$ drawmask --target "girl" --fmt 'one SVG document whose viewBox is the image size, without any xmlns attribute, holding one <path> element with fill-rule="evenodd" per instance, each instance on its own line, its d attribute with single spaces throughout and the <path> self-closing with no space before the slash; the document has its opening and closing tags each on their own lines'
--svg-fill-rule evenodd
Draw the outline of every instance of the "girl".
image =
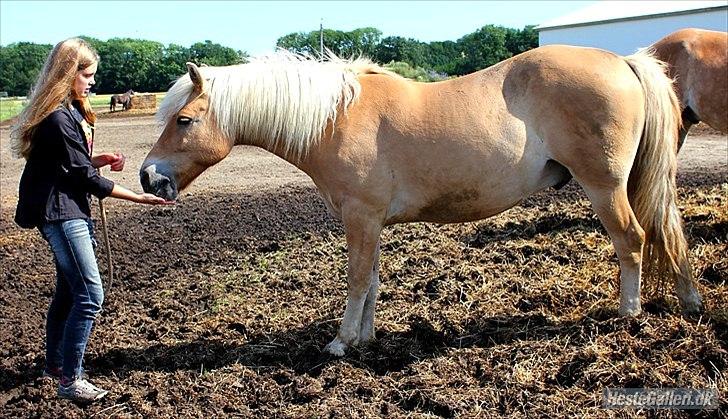
<svg viewBox="0 0 728 419">
<path fill-rule="evenodd" d="M 91 194 L 101 199 L 109 196 L 147 204 L 172 204 L 151 194 L 137 194 L 101 176 L 97 169 L 109 165 L 112 171 L 123 170 L 125 159 L 121 153 L 92 154 L 95 117 L 88 96 L 99 62 L 98 54 L 82 39 L 72 38 L 56 44 L 45 62 L 26 107 L 21 113 L 13 132 L 13 150 L 27 161 L 20 181 L 19 200 L 14 221 L 23 228 L 38 228 L 53 253 L 56 267 L 56 290 L 48 311 L 46 329 L 46 362 L 44 375 L 59 378 L 58 396 L 80 402 L 90 402 L 104 397 L 108 392 L 90 383 L 82 373 L 82 361 L 93 323 L 102 306 L 103 290 L 94 251 L 95 243 L 89 200 Z"/>
</svg>

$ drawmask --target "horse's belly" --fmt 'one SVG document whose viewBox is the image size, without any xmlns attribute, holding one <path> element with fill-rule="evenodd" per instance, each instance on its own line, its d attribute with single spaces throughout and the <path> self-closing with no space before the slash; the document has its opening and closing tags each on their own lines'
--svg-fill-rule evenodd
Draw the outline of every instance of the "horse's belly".
<svg viewBox="0 0 728 419">
<path fill-rule="evenodd" d="M 490 190 L 482 188 L 478 185 L 474 187 L 454 188 L 456 187 L 434 190 L 430 189 L 426 194 L 402 192 L 391 201 L 387 220 L 387 224 L 422 221 L 426 222 L 447 223 L 465 222 L 483 219 L 500 213 L 518 204 L 524 197 L 518 188 Z"/>
<path fill-rule="evenodd" d="M 466 222 L 484 219 L 498 214 L 518 204 L 528 196 L 545 188 L 564 184 L 570 177 L 568 170 L 556 163 L 543 157 L 527 164 L 504 167 L 478 178 L 459 178 L 457 182 L 452 181 L 448 182 L 441 178 L 431 183 L 401 185 L 390 203 L 386 224 L 420 221 L 442 223 Z"/>
<path fill-rule="evenodd" d="M 466 191 L 466 195 L 460 195 L 457 193 L 449 193 L 441 196 L 431 201 L 426 206 L 419 209 L 416 216 L 416 221 L 421 221 L 441 223 L 452 223 L 474 221 L 484 219 L 498 214 L 518 204 L 523 198 L 500 202 L 493 202 L 489 200 L 468 200 Z"/>
</svg>

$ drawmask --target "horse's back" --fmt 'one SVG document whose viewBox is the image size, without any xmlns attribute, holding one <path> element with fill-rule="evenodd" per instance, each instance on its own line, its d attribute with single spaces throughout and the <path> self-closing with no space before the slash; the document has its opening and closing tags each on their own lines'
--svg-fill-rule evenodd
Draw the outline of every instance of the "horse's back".
<svg viewBox="0 0 728 419">
<path fill-rule="evenodd" d="M 658 57 L 669 58 L 670 54 L 678 53 L 681 49 L 710 60 L 726 55 L 726 46 L 728 43 L 728 33 L 724 32 L 692 28 L 688 28 L 679 30 L 668 35 L 656 42 L 653 46 Z"/>
<path fill-rule="evenodd" d="M 689 28 L 677 31 L 661 39 L 652 46 L 657 58 L 669 64 L 668 71 L 672 77 L 676 77 L 679 84 L 692 77 L 707 76 L 725 79 L 726 65 L 728 61 L 728 33 Z M 686 75 L 693 70 L 695 74 Z"/>
<path fill-rule="evenodd" d="M 728 131 L 728 33 L 690 28 L 677 31 L 656 42 L 652 47 L 657 58 L 667 63 L 670 76 L 676 80 L 676 92 L 683 108 L 689 108 L 699 119 L 724 132 Z"/>
</svg>

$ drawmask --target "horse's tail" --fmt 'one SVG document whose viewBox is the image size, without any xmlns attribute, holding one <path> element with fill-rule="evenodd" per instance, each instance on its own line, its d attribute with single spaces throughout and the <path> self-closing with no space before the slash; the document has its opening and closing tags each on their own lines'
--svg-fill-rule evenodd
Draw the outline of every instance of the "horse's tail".
<svg viewBox="0 0 728 419">
<path fill-rule="evenodd" d="M 645 123 L 636 158 L 629 177 L 629 199 L 639 223 L 645 231 L 643 258 L 646 283 L 654 280 L 660 291 L 664 292 L 664 280 L 672 281 L 676 286 L 682 305 L 686 307 L 681 289 L 688 284 L 692 285 L 692 274 L 688 256 L 688 246 L 683 232 L 681 216 L 677 206 L 677 193 L 676 184 L 678 132 L 681 124 L 679 103 L 672 86 L 672 80 L 665 75 L 665 64 L 653 57 L 649 51 L 641 51 L 624 59 L 640 81 L 645 99 Z"/>
</svg>

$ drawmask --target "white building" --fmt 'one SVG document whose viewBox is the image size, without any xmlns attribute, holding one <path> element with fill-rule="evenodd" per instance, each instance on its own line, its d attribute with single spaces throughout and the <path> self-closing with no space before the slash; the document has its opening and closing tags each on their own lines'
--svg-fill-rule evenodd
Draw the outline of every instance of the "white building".
<svg viewBox="0 0 728 419">
<path fill-rule="evenodd" d="M 595 47 L 612 51 L 618 54 L 625 55 L 633 53 L 639 48 L 648 46 L 670 33 L 688 27 L 722 31 L 728 31 L 728 0 L 722 1 L 599 1 L 585 8 L 559 18 L 543 23 L 536 28 L 539 34 L 539 45 L 560 44 Z"/>
</svg>

